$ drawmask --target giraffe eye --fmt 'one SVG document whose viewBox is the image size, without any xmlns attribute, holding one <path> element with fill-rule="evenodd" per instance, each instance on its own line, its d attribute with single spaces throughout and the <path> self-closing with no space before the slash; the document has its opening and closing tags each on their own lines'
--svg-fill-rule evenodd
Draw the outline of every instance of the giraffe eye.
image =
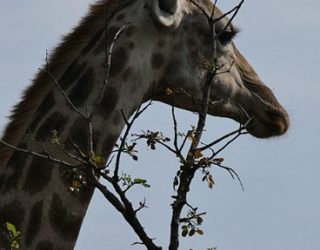
<svg viewBox="0 0 320 250">
<path fill-rule="evenodd" d="M 233 26 L 234 25 L 230 25 L 230 26 L 221 31 L 217 32 L 217 37 L 220 42 L 222 45 L 226 45 L 231 42 L 234 37 L 239 33 L 239 29 L 238 28 Z"/>
<path fill-rule="evenodd" d="M 233 31 L 228 31 L 226 30 L 222 32 L 217 34 L 217 36 L 221 44 L 225 45 L 232 41 L 232 39 L 236 36 L 237 32 Z"/>
</svg>

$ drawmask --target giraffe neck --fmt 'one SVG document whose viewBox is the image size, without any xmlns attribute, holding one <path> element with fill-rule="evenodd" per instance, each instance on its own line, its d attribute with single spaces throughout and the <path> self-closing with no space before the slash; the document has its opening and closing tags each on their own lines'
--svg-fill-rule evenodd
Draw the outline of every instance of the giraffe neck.
<svg viewBox="0 0 320 250">
<path fill-rule="evenodd" d="M 0 224 L 7 222 L 13 223 L 22 234 L 21 249 L 73 249 L 84 217 L 94 190 L 90 184 L 81 188 L 80 192 L 70 192 L 70 186 L 74 177 L 72 172 L 65 168 L 46 160 L 31 156 L 25 153 L 14 151 L 4 165 L 1 161 L 0 176 Z M 110 79 L 98 110 L 97 103 L 100 99 L 106 74 L 104 46 L 105 42 L 104 22 L 101 22 L 101 27 L 97 28 L 79 54 L 68 58 L 69 62 L 62 73 L 57 75 L 57 80 L 75 106 L 83 112 L 95 110 L 93 120 L 93 134 L 94 150 L 96 154 L 103 155 L 112 149 L 125 123 L 122 117 L 122 111 L 128 118 L 141 102 L 147 98 L 149 91 L 150 79 L 141 77 L 140 71 L 128 66 L 129 59 L 127 48 L 123 47 L 120 40 L 120 45 L 115 47 L 113 61 L 110 70 Z M 72 109 L 57 87 L 52 83 L 43 82 L 43 84 L 50 87 L 50 91 L 43 91 L 43 98 L 30 117 L 26 117 L 25 125 L 20 127 L 21 131 L 17 131 L 20 137 L 15 144 L 22 148 L 29 148 L 33 151 L 46 154 L 48 150 L 53 157 L 67 161 L 75 162 L 66 153 L 48 140 L 51 132 L 56 130 L 65 150 L 69 152 L 75 152 L 74 144 L 78 146 L 83 152 L 88 152 L 88 127 L 84 119 Z M 111 19 L 110 24 L 114 30 L 115 25 Z M 28 102 L 27 97 L 24 102 Z"/>
</svg>

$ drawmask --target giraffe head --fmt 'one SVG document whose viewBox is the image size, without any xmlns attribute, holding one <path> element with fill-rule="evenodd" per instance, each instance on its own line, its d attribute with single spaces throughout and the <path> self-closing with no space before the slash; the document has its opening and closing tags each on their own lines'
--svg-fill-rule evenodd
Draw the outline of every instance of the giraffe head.
<svg viewBox="0 0 320 250">
<path fill-rule="evenodd" d="M 213 6 L 210 0 L 199 0 L 195 1 L 199 6 L 194 5 L 190 0 L 153 0 L 147 11 L 151 11 L 152 23 L 157 28 L 157 32 L 150 33 L 153 39 L 157 40 L 158 46 L 152 53 L 151 64 L 154 69 L 153 75 L 157 78 L 157 89 L 171 89 L 183 89 L 185 93 L 176 91 L 174 95 L 174 105 L 187 110 L 196 111 L 196 103 L 202 99 L 203 94 L 202 90 L 205 83 L 205 71 L 204 62 L 211 57 L 216 57 L 219 65 L 223 65 L 219 74 L 214 77 L 210 97 L 209 114 L 233 119 L 241 123 L 245 123 L 249 117 L 253 118 L 252 126 L 248 129 L 249 133 L 258 138 L 266 138 L 284 134 L 289 126 L 289 120 L 287 112 L 279 103 L 272 92 L 260 79 L 257 74 L 238 50 L 232 40 L 237 31 L 231 23 L 227 28 L 228 17 L 223 18 L 215 24 L 215 33 L 219 35 L 216 40 L 216 54 L 212 55 L 211 31 L 206 17 L 203 10 L 210 16 Z M 152 97 L 164 103 L 172 104 L 172 97 L 158 92 Z M 215 17 L 222 16 L 221 10 L 215 8 Z M 148 28 L 144 27 L 144 34 L 148 36 Z"/>
</svg>

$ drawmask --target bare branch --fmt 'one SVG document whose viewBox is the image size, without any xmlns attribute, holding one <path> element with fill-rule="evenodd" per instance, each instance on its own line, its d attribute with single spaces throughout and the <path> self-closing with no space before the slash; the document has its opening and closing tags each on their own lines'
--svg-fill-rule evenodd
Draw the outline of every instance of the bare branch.
<svg viewBox="0 0 320 250">
<path fill-rule="evenodd" d="M 181 151 L 179 151 L 178 142 L 178 128 L 177 121 L 175 113 L 174 103 L 174 99 L 173 92 L 171 95 L 172 99 L 171 112 L 174 125 L 174 146 L 176 151 L 179 152 Z"/>
<path fill-rule="evenodd" d="M 230 72 L 233 62 L 230 67 L 230 68 L 225 71 L 220 71 L 222 67 L 218 65 L 217 50 L 217 46 L 215 26 L 216 23 L 230 13 L 235 12 L 233 18 L 238 12 L 243 2 L 243 1 L 231 11 L 216 19 L 214 17 L 214 13 L 216 6 L 217 0 L 215 1 L 211 15 L 210 17 L 197 2 L 190 0 L 194 5 L 198 7 L 203 14 L 207 17 L 209 26 L 211 33 L 211 45 L 212 50 L 210 55 L 214 55 L 213 59 L 209 61 L 210 63 L 208 68 L 207 66 L 207 72 L 204 86 L 203 87 L 203 96 L 200 110 L 198 112 L 198 122 L 195 130 L 192 136 L 192 142 L 188 151 L 186 161 L 181 168 L 178 175 L 175 179 L 178 185 L 177 194 L 174 198 L 175 199 L 172 205 L 171 229 L 169 250 L 174 250 L 178 249 L 179 243 L 179 221 L 181 217 L 182 208 L 187 204 L 187 194 L 189 191 L 191 183 L 194 177 L 195 172 L 199 169 L 195 161 L 195 155 L 203 133 L 206 121 L 210 99 L 209 101 L 213 79 L 216 75 Z M 237 137 L 229 142 L 216 153 L 220 152 L 233 141 L 242 133 L 242 129 L 236 131 Z M 213 145 L 203 147 L 203 149 L 208 149 Z M 174 127 L 175 125 L 175 118 L 173 115 L 174 121 Z M 231 135 L 229 135 L 224 138 L 227 138 Z M 183 144 L 184 147 L 185 140 Z"/>
<path fill-rule="evenodd" d="M 125 213 L 125 208 L 124 206 L 118 198 L 111 192 L 107 189 L 107 187 L 102 184 L 101 184 L 99 180 L 94 172 L 94 169 L 92 169 L 91 176 L 94 183 L 95 187 L 99 189 L 99 190 L 110 203 L 122 214 Z"/>
</svg>

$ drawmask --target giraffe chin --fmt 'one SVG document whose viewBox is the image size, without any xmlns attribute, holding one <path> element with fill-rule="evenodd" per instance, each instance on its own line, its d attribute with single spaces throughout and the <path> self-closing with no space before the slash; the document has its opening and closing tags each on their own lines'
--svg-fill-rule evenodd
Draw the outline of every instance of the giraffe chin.
<svg viewBox="0 0 320 250">
<path fill-rule="evenodd" d="M 259 138 L 267 138 L 284 135 L 287 131 L 289 127 L 289 121 L 288 116 L 286 113 L 278 112 L 267 112 L 263 119 L 261 119 L 254 117 L 251 123 L 252 125 L 249 124 L 247 131 L 253 136 Z"/>
<path fill-rule="evenodd" d="M 283 135 L 287 132 L 290 123 L 288 115 L 284 109 L 272 109 L 268 108 L 268 110 L 257 112 L 253 112 L 253 110 L 247 111 L 246 113 L 230 102 L 217 102 L 216 104 L 209 106 L 208 114 L 215 116 L 224 117 L 230 118 L 242 124 L 246 124 L 251 117 L 251 120 L 247 127 L 247 132 L 251 135 L 257 138 L 261 139 L 274 137 Z"/>
</svg>

